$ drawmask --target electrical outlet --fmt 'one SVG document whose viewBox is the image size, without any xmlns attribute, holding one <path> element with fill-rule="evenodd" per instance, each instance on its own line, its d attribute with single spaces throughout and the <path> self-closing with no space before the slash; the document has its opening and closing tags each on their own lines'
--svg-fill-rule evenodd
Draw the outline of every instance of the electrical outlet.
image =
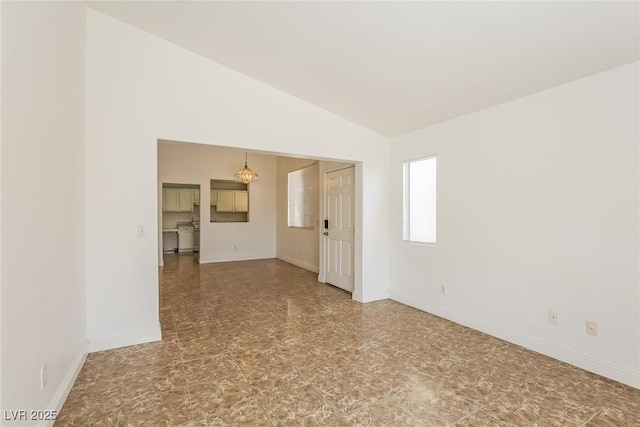
<svg viewBox="0 0 640 427">
<path fill-rule="evenodd" d="M 44 389 L 47 384 L 48 380 L 48 367 L 45 363 L 45 365 L 41 367 L 40 378 L 40 386 L 41 390 L 45 390 Z"/>
<path fill-rule="evenodd" d="M 442 295 L 446 295 L 447 289 L 446 285 L 440 285 L 440 294 Z"/>
<path fill-rule="evenodd" d="M 558 319 L 558 313 L 550 310 L 548 313 L 548 323 L 555 325 L 557 325 Z"/>
<path fill-rule="evenodd" d="M 593 321 L 588 321 L 587 319 L 586 324 L 586 333 L 589 335 L 594 336 L 598 336 L 598 326 L 597 322 Z"/>
</svg>

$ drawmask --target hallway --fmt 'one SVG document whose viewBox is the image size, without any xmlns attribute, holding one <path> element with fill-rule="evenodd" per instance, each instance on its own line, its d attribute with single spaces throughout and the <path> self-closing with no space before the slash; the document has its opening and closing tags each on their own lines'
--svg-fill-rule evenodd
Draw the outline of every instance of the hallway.
<svg viewBox="0 0 640 427">
<path fill-rule="evenodd" d="M 160 269 L 160 314 L 164 341 L 90 354 L 57 422 L 56 426 L 265 425 L 476 426 L 499 425 L 580 425 L 609 426 L 640 425 L 640 391 L 598 376 L 390 300 L 361 305 L 351 300 L 349 293 L 318 283 L 316 274 L 275 259 L 198 265 L 191 254 L 165 255 L 165 266 Z"/>
</svg>

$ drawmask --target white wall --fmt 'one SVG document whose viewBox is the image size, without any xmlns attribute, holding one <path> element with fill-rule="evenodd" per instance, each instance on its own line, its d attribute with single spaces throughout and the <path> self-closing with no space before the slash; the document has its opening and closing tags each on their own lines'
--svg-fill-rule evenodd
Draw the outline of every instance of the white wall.
<svg viewBox="0 0 640 427">
<path fill-rule="evenodd" d="M 2 258 L 2 220 L 1 222 L 2 214 L 2 198 L 0 195 L 0 413 L 4 408 L 3 402 L 2 381 L 2 350 L 1 352 L 2 344 L 2 329 L 1 325 L 2 315 Z M 3 102 L 1 102 L 2 98 L 2 56 L 1 54 L 2 48 L 0 47 L 0 129 L 2 129 L 2 106 Z M 2 188 L 2 139 L 3 133 L 0 130 L 0 189 Z M 0 4 L 0 45 L 2 47 L 2 5 Z"/>
<path fill-rule="evenodd" d="M 311 166 L 315 169 L 314 180 L 315 195 L 314 210 L 314 225 L 313 229 L 288 228 L 288 173 L 311 164 L 315 160 L 297 158 L 277 157 L 277 188 L 276 192 L 277 214 L 277 258 L 317 273 L 319 268 L 319 210 L 320 206 L 319 165 Z"/>
<path fill-rule="evenodd" d="M 85 9 L 83 5 L 70 3 L 2 3 L 2 205 L 1 276 L 2 286 L 1 335 L 2 409 L 6 411 L 24 409 L 58 409 L 72 384 L 86 352 L 85 274 L 84 265 L 84 125 Z M 48 385 L 40 391 L 40 368 L 48 364 Z M 35 421 L 12 423 L 5 424 L 34 425 Z"/>
<path fill-rule="evenodd" d="M 154 233 L 146 238 L 137 238 L 138 224 L 155 230 L 158 223 L 157 158 L 157 139 L 163 139 L 244 148 L 271 153 L 362 161 L 356 177 L 360 186 L 355 215 L 367 214 L 358 225 L 356 255 L 360 265 L 356 272 L 356 300 L 367 301 L 388 297 L 388 235 L 380 232 L 380 224 L 388 224 L 388 140 L 341 118 L 215 63 L 90 9 L 87 18 L 87 227 L 88 333 L 92 349 L 106 348 L 158 338 L 158 236 Z"/>
<path fill-rule="evenodd" d="M 162 214 L 161 191 L 162 183 L 196 184 L 201 186 L 200 201 L 200 251 L 199 255 L 201 263 L 250 259 L 273 258 L 276 254 L 276 210 L 275 206 L 276 156 L 249 153 L 248 165 L 259 174 L 259 182 L 249 184 L 249 222 L 243 223 L 227 222 L 210 222 L 210 179 L 232 180 L 234 173 L 244 165 L 245 152 L 243 150 L 194 144 L 160 142 L 158 148 L 158 203 L 159 213 Z"/>
<path fill-rule="evenodd" d="M 639 148 L 638 66 L 637 62 L 393 139 L 391 160 L 392 196 L 391 245 L 391 294 L 392 298 L 640 388 L 639 207 Z M 402 241 L 402 161 L 434 154 L 438 156 L 437 246 L 413 245 Z M 599 337 L 586 336 L 585 320 L 593 320 L 599 323 Z M 549 309 L 560 313 L 557 327 L 546 322 Z M 439 294 L 440 284 L 448 287 L 446 297 Z"/>
</svg>

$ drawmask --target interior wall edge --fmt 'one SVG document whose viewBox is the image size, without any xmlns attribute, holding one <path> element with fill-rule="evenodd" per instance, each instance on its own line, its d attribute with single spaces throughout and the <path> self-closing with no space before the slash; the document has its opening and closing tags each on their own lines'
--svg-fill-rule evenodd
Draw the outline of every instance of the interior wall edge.
<svg viewBox="0 0 640 427">
<path fill-rule="evenodd" d="M 152 330 L 131 334 L 124 335 L 105 338 L 91 339 L 89 341 L 89 345 L 88 349 L 90 354 L 91 353 L 135 345 L 148 343 L 162 340 L 162 336 L 160 324 L 158 322 L 158 326 Z"/>
</svg>

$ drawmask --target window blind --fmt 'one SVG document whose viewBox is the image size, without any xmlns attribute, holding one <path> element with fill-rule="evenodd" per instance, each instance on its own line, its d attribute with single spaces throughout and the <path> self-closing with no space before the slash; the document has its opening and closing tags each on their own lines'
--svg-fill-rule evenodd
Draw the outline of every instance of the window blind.
<svg viewBox="0 0 640 427">
<path fill-rule="evenodd" d="M 436 157 L 405 162 L 404 169 L 404 240 L 422 243 L 436 243 Z"/>
<path fill-rule="evenodd" d="M 314 215 L 314 204 L 315 196 L 314 179 L 316 172 L 316 167 L 306 167 L 288 173 L 288 226 L 295 228 L 313 229 Z"/>
</svg>

